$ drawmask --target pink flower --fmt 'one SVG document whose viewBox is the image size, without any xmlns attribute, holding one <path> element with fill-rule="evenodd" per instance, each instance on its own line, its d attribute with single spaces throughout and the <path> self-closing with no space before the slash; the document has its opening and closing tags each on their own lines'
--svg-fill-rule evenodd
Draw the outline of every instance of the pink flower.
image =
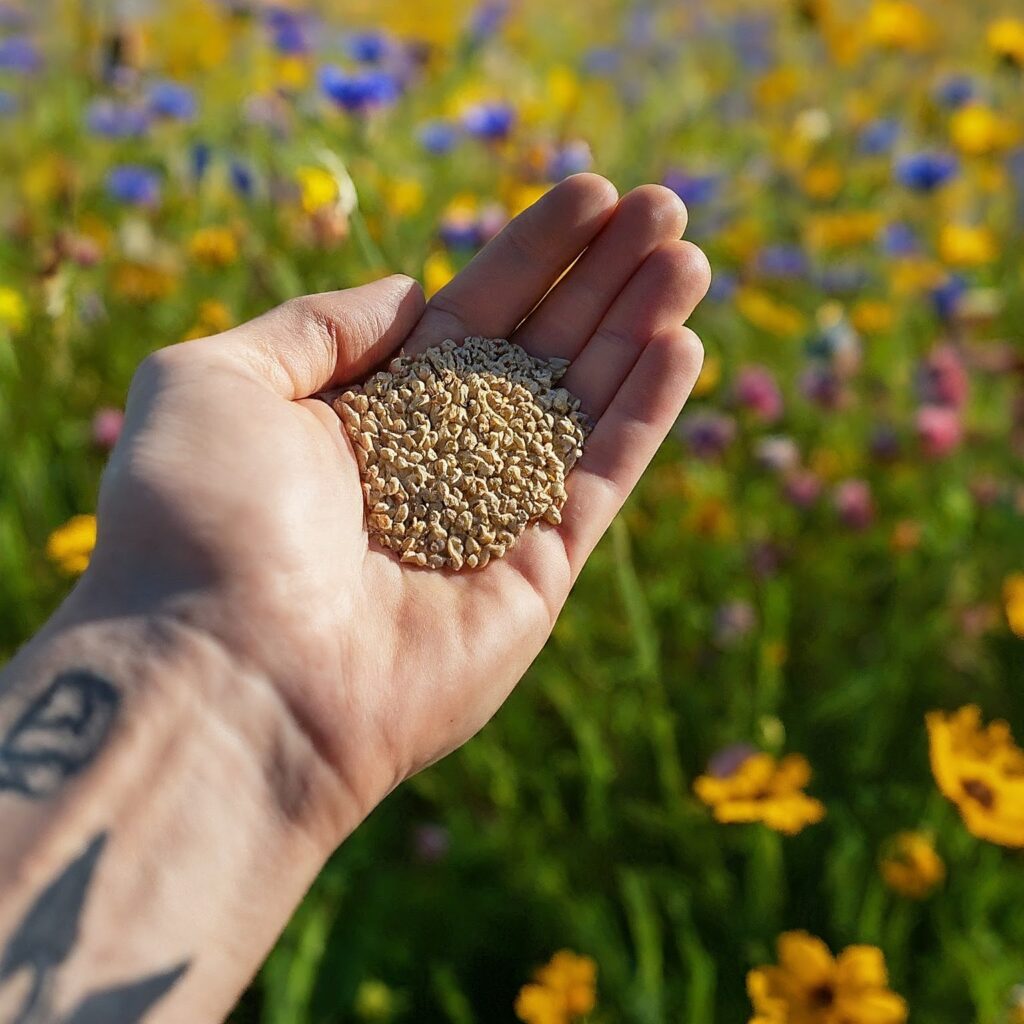
<svg viewBox="0 0 1024 1024">
<path fill-rule="evenodd" d="M 849 479 L 838 484 L 833 495 L 834 504 L 841 520 L 849 529 L 858 530 L 866 529 L 873 522 L 875 515 L 874 501 L 869 483 L 861 479 Z"/>
<path fill-rule="evenodd" d="M 770 423 L 779 419 L 783 411 L 783 398 L 773 374 L 766 368 L 757 364 L 740 368 L 734 384 L 734 396 L 738 405 L 749 410 L 764 423 Z"/>
<path fill-rule="evenodd" d="M 960 408 L 966 403 L 969 387 L 969 378 L 959 353 L 952 345 L 940 345 L 931 352 L 918 371 L 917 387 L 921 400 L 924 404 Z"/>
<path fill-rule="evenodd" d="M 91 430 L 94 443 L 99 447 L 108 450 L 114 447 L 122 428 L 124 416 L 121 410 L 114 408 L 106 407 L 98 410 L 93 417 Z"/>
<path fill-rule="evenodd" d="M 963 428 L 959 412 L 954 408 L 930 405 L 922 407 L 918 412 L 916 418 L 917 433 L 926 457 L 933 459 L 940 459 L 946 457 L 959 447 L 963 440 Z"/>
<path fill-rule="evenodd" d="M 789 474 L 786 478 L 784 492 L 787 499 L 793 504 L 800 508 L 807 508 L 814 504 L 821 495 L 822 487 L 820 478 L 813 472 L 809 470 L 800 469 Z"/>
</svg>

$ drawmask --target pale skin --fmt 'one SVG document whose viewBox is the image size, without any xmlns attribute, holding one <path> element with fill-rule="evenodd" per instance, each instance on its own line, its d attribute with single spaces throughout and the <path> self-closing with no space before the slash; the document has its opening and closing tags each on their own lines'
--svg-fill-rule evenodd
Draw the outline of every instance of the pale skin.
<svg viewBox="0 0 1024 1024">
<path fill-rule="evenodd" d="M 53 618 L 5 670 L 0 685 L 0 1019 L 16 1021 L 218 1021 L 226 1016 L 328 856 L 396 785 L 465 742 L 493 716 L 541 648 L 582 567 L 675 420 L 701 368 L 702 346 L 684 322 L 705 293 L 710 277 L 706 259 L 681 237 L 687 217 L 681 201 L 660 186 L 643 186 L 619 199 L 609 181 L 588 173 L 569 178 L 515 220 L 428 304 L 414 281 L 397 275 L 353 289 L 297 299 L 222 335 L 165 348 L 142 363 L 128 395 L 126 424 L 100 489 L 98 544 L 90 567 Z M 356 462 L 338 416 L 323 398 L 364 375 L 401 346 L 410 351 L 473 334 L 511 338 L 536 354 L 572 360 L 564 382 L 598 423 L 570 480 L 561 526 L 531 526 L 506 557 L 477 572 L 412 569 L 367 541 Z M 40 898 L 60 878 L 60 898 Z"/>
</svg>

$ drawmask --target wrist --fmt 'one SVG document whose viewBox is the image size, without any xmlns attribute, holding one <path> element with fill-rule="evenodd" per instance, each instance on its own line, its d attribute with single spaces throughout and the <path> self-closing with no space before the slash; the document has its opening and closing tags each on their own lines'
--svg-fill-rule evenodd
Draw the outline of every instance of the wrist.
<svg viewBox="0 0 1024 1024">
<path fill-rule="evenodd" d="M 147 746 L 154 749 L 186 740 L 206 746 L 211 762 L 224 766 L 216 780 L 226 802 L 235 802 L 242 784 L 249 789 L 254 809 L 276 822 L 305 832 L 325 859 L 373 808 L 373 802 L 349 785 L 332 760 L 317 729 L 313 728 L 271 664 L 216 627 L 222 616 L 211 611 L 223 603 L 207 593 L 133 595 L 129 601 L 119 601 L 107 586 L 99 588 L 85 577 L 25 653 L 44 648 L 46 663 L 77 665 L 110 682 L 118 694 L 118 710 L 110 736 L 133 740 L 140 760 Z"/>
</svg>

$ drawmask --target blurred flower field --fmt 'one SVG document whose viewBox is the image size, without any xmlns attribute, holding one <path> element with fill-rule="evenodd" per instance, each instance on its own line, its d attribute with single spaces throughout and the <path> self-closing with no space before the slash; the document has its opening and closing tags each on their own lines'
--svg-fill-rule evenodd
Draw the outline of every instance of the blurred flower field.
<svg viewBox="0 0 1024 1024">
<path fill-rule="evenodd" d="M 397 791 L 331 861 L 235 1013 L 237 1024 L 332 1024 L 339 1021 L 696 1024 L 1020 1024 L 1024 1019 L 1024 750 L 1024 590 L 1024 11 L 1012 0 L 564 0 L 360 0 L 265 6 L 232 0 L 0 2 L 0 648 L 7 656 L 41 624 L 89 560 L 97 485 L 135 364 L 152 348 L 221 331 L 288 297 L 405 271 L 435 291 L 511 216 L 566 174 L 594 168 L 621 188 L 662 181 L 689 204 L 688 236 L 707 250 L 717 276 L 693 322 L 709 352 L 695 395 L 638 491 L 583 575 L 543 655 L 495 721 L 474 742 Z"/>
</svg>

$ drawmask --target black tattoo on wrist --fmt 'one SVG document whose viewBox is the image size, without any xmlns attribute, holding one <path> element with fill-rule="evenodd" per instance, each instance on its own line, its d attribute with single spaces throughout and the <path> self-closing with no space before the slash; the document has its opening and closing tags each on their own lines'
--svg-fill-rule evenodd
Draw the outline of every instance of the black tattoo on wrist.
<svg viewBox="0 0 1024 1024">
<path fill-rule="evenodd" d="M 90 671 L 73 670 L 60 673 L 44 691 L 33 699 L 0 738 L 0 792 L 12 791 L 30 798 L 39 799 L 52 795 L 67 779 L 83 769 L 93 760 L 105 741 L 120 703 L 120 695 L 111 683 Z"/>
<path fill-rule="evenodd" d="M 95 836 L 80 855 L 38 896 L 0 954 L 0 986 L 26 970 L 30 975 L 30 989 L 12 1024 L 139 1024 L 152 1007 L 173 987 L 188 970 L 189 962 L 185 961 L 165 971 L 100 990 L 87 996 L 66 1016 L 58 1017 L 52 1009 L 51 1002 L 57 970 L 71 954 L 79 938 L 80 923 L 88 891 L 107 840 L 107 832 Z"/>
</svg>

